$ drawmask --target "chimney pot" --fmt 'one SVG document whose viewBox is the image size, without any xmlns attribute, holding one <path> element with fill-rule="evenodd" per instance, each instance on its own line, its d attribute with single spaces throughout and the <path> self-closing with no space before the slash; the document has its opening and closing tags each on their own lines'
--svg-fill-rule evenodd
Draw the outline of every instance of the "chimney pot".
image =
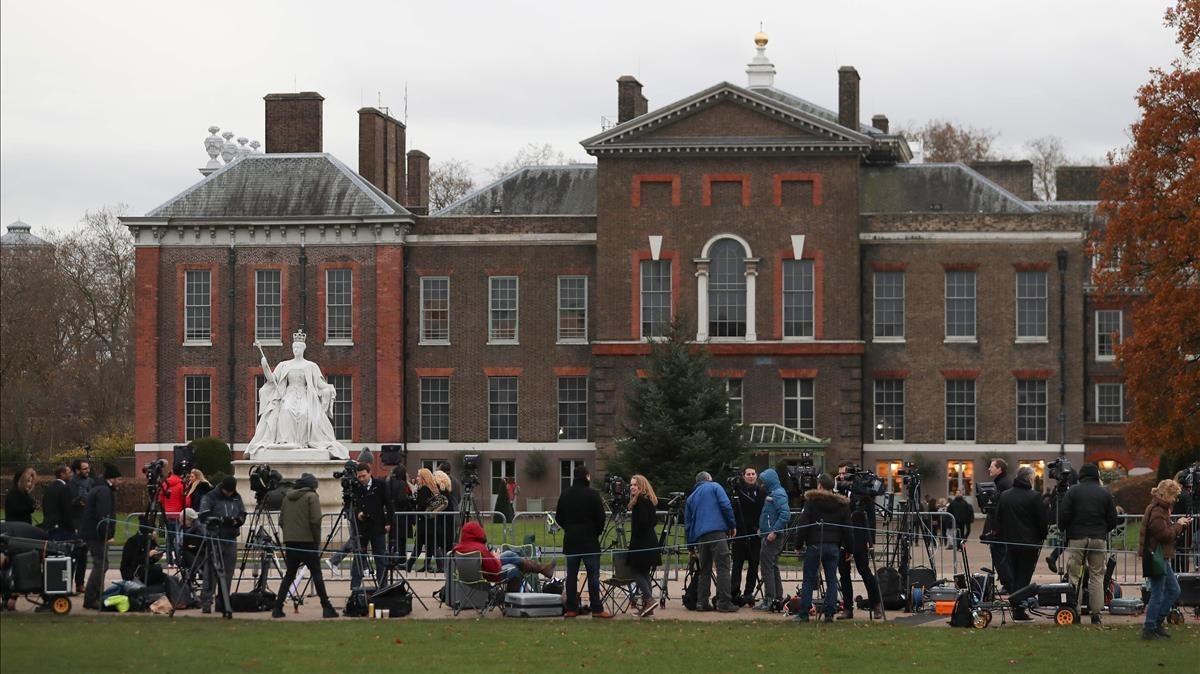
<svg viewBox="0 0 1200 674">
<path fill-rule="evenodd" d="M 843 66 L 838 70 L 839 82 L 839 94 L 838 123 L 842 126 L 855 131 L 859 131 L 859 85 L 860 77 L 856 69 L 852 66 Z"/>
<path fill-rule="evenodd" d="M 646 113 L 648 109 L 648 102 L 642 91 L 643 85 L 634 77 L 630 75 L 625 75 L 618 78 L 618 123 L 623 123 Z"/>
<path fill-rule="evenodd" d="M 872 125 L 875 129 L 879 130 L 885 134 L 889 132 L 889 121 L 887 115 L 877 114 L 872 117 Z"/>
<path fill-rule="evenodd" d="M 270 153 L 319 153 L 323 151 L 322 107 L 324 98 L 317 92 L 267 94 L 265 98 L 265 152 Z"/>
<path fill-rule="evenodd" d="M 419 150 L 415 149 L 407 153 L 408 170 L 407 183 L 408 198 L 405 204 L 406 208 L 415 214 L 422 215 L 428 214 L 430 174 L 429 167 L 429 155 Z"/>
</svg>

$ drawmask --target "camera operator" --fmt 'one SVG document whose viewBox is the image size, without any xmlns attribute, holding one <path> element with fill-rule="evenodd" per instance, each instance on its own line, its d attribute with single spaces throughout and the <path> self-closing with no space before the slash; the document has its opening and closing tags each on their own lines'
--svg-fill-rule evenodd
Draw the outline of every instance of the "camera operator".
<svg viewBox="0 0 1200 674">
<path fill-rule="evenodd" d="M 101 610 L 100 598 L 104 587 L 107 566 L 107 547 L 112 541 L 115 531 L 115 498 L 114 493 L 121 475 L 119 470 L 114 464 L 104 464 L 104 480 L 92 488 L 88 493 L 82 517 L 82 534 L 92 561 L 92 570 L 88 577 L 84 595 L 84 608 L 96 610 Z"/>
<path fill-rule="evenodd" d="M 1024 587 L 1031 582 L 1041 548 L 1048 532 L 1048 511 L 1040 493 L 1032 489 L 1033 469 L 1027 466 L 1019 469 L 1012 488 L 1001 494 L 995 510 L 995 518 L 999 540 L 1006 544 L 1012 584 L 1009 588 L 1012 592 Z M 1032 620 L 1022 607 L 1013 607 L 1013 619 L 1017 621 Z"/>
<path fill-rule="evenodd" d="M 1016 585 L 1013 580 L 1007 548 L 997 537 L 998 527 L 995 516 L 995 507 L 986 516 L 981 541 L 989 545 L 993 568 L 1004 590 L 1010 592 L 1020 589 L 1024 585 Z M 1008 474 L 1007 462 L 999 458 L 993 458 L 989 463 L 988 472 L 995 486 L 997 499 L 1013 487 L 1013 480 Z"/>
<path fill-rule="evenodd" d="M 824 622 L 833 623 L 837 605 L 837 569 L 842 550 L 846 545 L 850 516 L 849 499 L 834 492 L 835 481 L 829 474 L 820 474 L 817 480 L 817 488 L 804 493 L 805 504 L 799 520 L 800 542 L 805 545 L 804 563 L 800 610 L 795 619 L 799 622 L 808 622 L 819 569 L 823 571 L 826 588 L 823 611 Z"/>
<path fill-rule="evenodd" d="M 577 617 L 579 608 L 578 585 L 578 571 L 581 563 L 585 566 L 592 618 L 608 619 L 614 616 L 603 607 L 599 576 L 601 544 L 599 539 L 603 532 L 607 516 L 603 500 L 599 493 L 590 487 L 590 472 L 584 464 L 575 468 L 572 485 L 560 495 L 555 519 L 563 529 L 563 553 L 567 559 L 565 618 Z"/>
<path fill-rule="evenodd" d="M 224 570 L 223 582 L 227 585 L 231 584 L 236 564 L 237 539 L 246 517 L 246 511 L 241 497 L 237 491 L 237 479 L 233 476 L 226 476 L 216 489 L 209 492 L 203 499 L 201 512 L 207 512 L 206 523 L 209 527 L 209 533 L 216 537 L 214 554 L 220 554 Z M 201 597 L 202 613 L 211 613 L 213 586 L 215 580 L 215 566 L 211 565 L 204 572 L 204 580 Z"/>
<path fill-rule="evenodd" d="M 122 547 L 120 566 L 120 575 L 123 580 L 135 580 L 148 586 L 162 588 L 165 583 L 165 572 L 159 564 L 163 553 L 158 547 L 151 520 L 141 515 L 138 519 L 139 524 L 137 532 L 128 538 Z"/>
<path fill-rule="evenodd" d="M 1104 604 L 1104 581 L 1108 534 L 1116 528 L 1118 522 L 1115 501 L 1111 493 L 1100 484 L 1100 471 L 1094 463 L 1086 463 L 1079 469 L 1079 481 L 1067 491 L 1058 508 L 1058 525 L 1064 536 L 1070 552 L 1068 560 L 1067 571 L 1073 585 L 1081 591 L 1082 569 L 1085 559 L 1089 576 L 1089 609 L 1092 624 L 1101 625 L 1101 614 Z"/>
<path fill-rule="evenodd" d="M 852 462 L 844 461 L 839 465 L 835 483 L 847 487 L 839 490 L 850 499 L 850 530 L 844 533 L 844 547 L 848 552 L 839 560 L 838 569 L 843 606 L 842 619 L 852 619 L 854 606 L 851 562 L 852 560 L 866 588 L 872 619 L 883 619 L 879 588 L 870 564 L 870 554 L 875 542 L 876 518 L 874 496 L 853 493 L 851 486 L 856 466 Z"/>
<path fill-rule="evenodd" d="M 300 566 L 306 565 L 323 609 L 323 618 L 337 618 L 339 614 L 330 602 L 323 578 L 319 555 L 322 510 L 316 490 L 318 485 L 317 479 L 311 473 L 304 473 L 295 483 L 295 487 L 286 494 L 281 507 L 279 522 L 285 550 L 286 571 L 279 587 L 272 613 L 273 618 L 284 618 L 283 605 Z"/>
<path fill-rule="evenodd" d="M 387 483 L 383 481 L 375 481 L 371 474 L 371 467 L 365 463 L 359 463 L 356 468 L 357 489 L 354 500 L 354 514 L 357 524 L 358 536 L 357 549 L 351 569 L 351 589 L 362 587 L 363 569 L 366 564 L 365 556 L 369 545 L 373 554 L 375 567 L 375 578 L 377 585 L 383 577 L 387 559 L 387 537 L 392 528 L 393 512 Z"/>
<path fill-rule="evenodd" d="M 174 564 L 179 547 L 178 533 L 180 527 L 179 520 L 182 512 L 187 506 L 186 492 L 184 484 L 178 473 L 182 472 L 182 466 L 178 465 L 173 467 L 168 464 L 165 468 L 165 475 L 161 482 L 157 500 L 162 506 L 166 521 L 166 539 L 168 564 Z"/>
<path fill-rule="evenodd" d="M 730 584 L 730 554 L 727 539 L 738 535 L 731 503 L 724 489 L 712 481 L 711 475 L 704 470 L 696 475 L 696 485 L 687 499 L 685 509 L 686 542 L 691 550 L 698 551 L 699 559 L 699 573 L 694 581 L 697 585 L 697 611 L 711 611 L 714 607 L 709 603 L 710 589 L 710 579 L 713 575 L 714 561 L 716 568 L 715 581 L 717 594 L 715 608 L 719 612 L 736 612 L 737 608 L 731 603 Z"/>
<path fill-rule="evenodd" d="M 88 493 L 95 483 L 91 475 L 91 465 L 87 460 L 77 459 L 72 463 L 72 476 L 68 484 L 71 500 L 71 506 L 74 528 L 76 532 L 82 533 L 82 519 Z M 81 545 L 76 550 L 74 556 L 74 581 L 77 595 L 83 593 L 88 554 L 86 545 Z"/>
<path fill-rule="evenodd" d="M 761 536 L 757 539 L 751 539 L 759 544 L 760 552 L 759 556 L 764 596 L 763 602 L 753 609 L 760 611 L 776 611 L 783 596 L 782 582 L 778 565 L 778 558 L 782 550 L 791 514 L 788 495 L 780 483 L 778 475 L 774 469 L 766 469 L 761 476 L 763 487 L 763 503 L 755 529 Z M 747 604 L 753 603 L 753 597 L 749 595 Z"/>
<path fill-rule="evenodd" d="M 762 543 L 756 535 L 759 531 L 759 522 L 770 487 L 759 487 L 757 470 L 753 467 L 746 467 L 732 488 L 736 529 L 741 536 L 731 543 L 732 563 L 731 591 L 733 595 L 732 602 L 738 606 L 753 606 L 755 587 L 757 583 Z M 745 588 L 741 595 L 736 594 L 742 587 L 741 581 L 743 565 L 747 566 Z M 778 478 L 774 481 L 778 487 Z"/>
</svg>

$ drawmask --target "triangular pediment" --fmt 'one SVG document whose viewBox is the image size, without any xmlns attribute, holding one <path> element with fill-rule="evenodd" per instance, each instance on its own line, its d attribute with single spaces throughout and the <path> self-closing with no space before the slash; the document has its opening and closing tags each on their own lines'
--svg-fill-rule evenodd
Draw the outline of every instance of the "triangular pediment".
<svg viewBox="0 0 1200 674">
<path fill-rule="evenodd" d="M 726 83 L 721 83 L 704 91 L 616 126 L 581 142 L 589 154 L 684 152 L 771 152 L 812 151 L 836 153 L 866 152 L 871 142 L 866 135 L 754 91 Z"/>
</svg>

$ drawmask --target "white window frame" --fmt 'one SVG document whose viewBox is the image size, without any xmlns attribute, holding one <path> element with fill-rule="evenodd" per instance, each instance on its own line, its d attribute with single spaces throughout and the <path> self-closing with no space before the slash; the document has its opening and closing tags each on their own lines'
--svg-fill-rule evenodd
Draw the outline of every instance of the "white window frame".
<svg viewBox="0 0 1200 674">
<path fill-rule="evenodd" d="M 872 279 L 873 288 L 872 293 L 872 341 L 884 343 L 904 343 L 906 339 L 906 284 L 907 280 L 905 271 L 897 270 L 893 271 L 874 271 Z M 879 321 L 878 316 L 879 286 L 878 281 L 881 274 L 898 274 L 901 280 L 899 297 L 901 318 L 899 335 L 882 336 L 878 334 Z M 891 302 L 897 298 L 886 298 Z"/>
<path fill-rule="evenodd" d="M 519 314 L 520 296 L 520 289 L 519 276 L 508 275 L 504 276 L 488 276 L 488 345 L 519 345 L 519 334 L 520 318 Z M 514 315 L 513 336 L 509 338 L 499 338 L 494 335 L 494 318 L 493 314 L 496 310 L 494 306 L 493 292 L 495 291 L 495 283 L 502 280 L 512 280 L 514 284 Z"/>
<path fill-rule="evenodd" d="M 872 393 L 873 423 L 871 433 L 874 443 L 901 443 L 905 442 L 906 424 L 906 400 L 907 388 L 905 379 L 897 377 L 886 377 L 873 380 Z M 900 399 L 899 403 L 900 409 L 900 419 L 901 423 L 899 437 L 893 438 L 881 438 L 879 425 L 882 421 L 878 409 L 884 405 L 892 405 L 896 403 L 880 403 L 879 398 L 880 394 L 879 383 L 888 381 L 900 381 Z"/>
<path fill-rule="evenodd" d="M 783 324 L 783 340 L 788 341 L 815 341 L 816 315 L 816 265 L 813 259 L 806 258 L 804 259 L 786 259 L 782 261 L 781 300 L 780 308 L 784 313 Z M 811 320 L 809 324 L 809 333 L 800 335 L 787 335 L 788 323 L 786 319 L 787 313 L 787 301 L 789 294 L 801 296 L 808 295 Z M 786 290 L 788 264 L 806 266 L 809 271 L 810 288 L 806 290 Z"/>
<path fill-rule="evenodd" d="M 978 301 L 979 285 L 978 272 L 974 270 L 949 270 L 944 272 L 943 287 L 944 325 L 943 330 L 945 343 L 977 343 L 979 328 L 979 312 Z M 973 280 L 973 292 L 971 297 L 973 322 L 971 335 L 949 335 L 950 318 L 949 313 L 949 304 L 951 299 L 948 292 L 950 275 L 957 273 L 970 273 Z M 964 300 L 969 298 L 963 297 L 954 299 Z"/>
<path fill-rule="evenodd" d="M 1109 424 L 1127 423 L 1124 401 L 1125 391 L 1123 382 L 1102 382 L 1094 384 L 1094 423 Z M 1100 400 L 1100 388 L 1107 386 L 1113 386 L 1118 387 L 1119 396 L 1118 399 L 1118 408 L 1119 412 L 1117 421 L 1101 419 L 1100 409 L 1101 405 Z"/>
<path fill-rule="evenodd" d="M 451 322 L 451 300 L 450 296 L 451 288 L 451 279 L 447 276 L 424 276 L 420 278 L 419 333 L 419 345 L 426 346 L 450 346 Z M 444 281 L 446 288 L 446 335 L 444 339 L 437 338 L 431 339 L 426 337 L 426 281 Z"/>
<path fill-rule="evenodd" d="M 337 267 L 325 269 L 325 337 L 324 346 L 353 346 L 354 320 L 353 302 L 354 298 L 354 270 L 350 267 Z M 330 277 L 335 272 L 345 272 L 349 274 L 349 284 L 348 289 L 349 303 L 344 305 L 340 304 L 336 305 L 331 304 Z M 350 337 L 340 337 L 334 338 L 330 336 L 331 327 L 330 310 L 334 306 L 340 307 L 344 306 L 348 307 L 350 326 Z"/>
<path fill-rule="evenodd" d="M 1047 380 L 1039 379 L 1017 379 L 1014 385 L 1014 418 L 1015 438 L 1018 443 L 1036 443 L 1041 444 L 1046 443 L 1049 435 L 1049 385 Z M 1040 382 L 1042 386 L 1042 393 L 1043 399 L 1041 405 L 1044 424 L 1042 438 L 1021 439 L 1021 414 L 1020 389 L 1022 382 Z"/>
<path fill-rule="evenodd" d="M 344 442 L 352 442 L 355 428 L 354 403 L 354 376 L 349 374 L 331 373 L 327 375 L 327 383 L 338 388 L 331 380 L 335 377 L 344 377 L 348 382 L 349 386 L 341 387 L 347 395 L 337 395 L 332 403 L 331 408 L 330 422 L 335 434 L 335 439 Z M 350 409 L 343 411 L 349 418 L 349 433 L 346 437 L 337 436 L 338 426 L 334 423 L 338 413 L 342 413 L 341 408 L 346 406 Z"/>
<path fill-rule="evenodd" d="M 1038 270 L 1031 271 L 1017 271 L 1014 276 L 1014 320 L 1015 342 L 1020 343 L 1048 343 L 1049 325 L 1048 321 L 1049 307 L 1049 277 L 1047 272 Z M 1021 325 L 1021 301 L 1039 301 L 1043 302 L 1041 326 L 1044 333 L 1040 335 L 1020 336 Z M 1039 298 L 1035 297 L 1021 298 L 1021 280 L 1022 274 L 1040 274 L 1044 282 L 1043 286 L 1044 294 Z M 978 295 L 978 290 L 976 290 L 976 298 Z"/>
<path fill-rule="evenodd" d="M 184 271 L 183 297 L 184 301 L 183 346 L 211 346 L 213 317 L 212 312 L 213 305 L 212 296 L 212 271 L 208 269 L 189 269 Z M 193 274 L 203 274 L 207 276 L 208 293 L 206 305 L 193 305 L 188 302 L 189 295 L 188 291 L 189 277 Z M 208 321 L 207 336 L 201 337 L 190 337 L 188 333 L 188 326 L 191 310 L 202 308 L 208 309 L 207 323 Z"/>
<path fill-rule="evenodd" d="M 572 485 L 574 477 L 574 472 L 580 465 L 586 465 L 586 460 L 582 459 L 559 459 L 559 476 L 560 494 Z M 569 469 L 568 484 L 563 487 L 563 480 L 562 469 L 564 464 L 568 464 Z"/>
<path fill-rule="evenodd" d="M 1116 360 L 1115 351 L 1115 347 L 1123 341 L 1123 310 L 1119 309 L 1097 309 L 1094 313 L 1094 350 L 1094 358 L 1096 362 L 1112 362 Z M 1106 355 L 1100 352 L 1100 340 L 1102 334 L 1100 316 L 1103 313 L 1113 313 L 1117 314 L 1117 337 L 1112 343 L 1114 353 Z"/>
<path fill-rule="evenodd" d="M 640 338 L 644 340 L 664 338 L 669 330 L 674 316 L 674 282 L 672 265 L 676 263 L 668 258 L 658 260 L 641 260 L 638 265 L 639 301 L 638 329 Z M 649 335 L 645 334 L 647 304 L 646 299 L 647 293 L 660 294 L 665 294 L 668 311 L 668 319 L 662 335 Z M 665 292 L 658 290 L 647 290 L 645 286 L 646 275 L 643 270 L 643 265 L 649 265 L 652 269 L 659 265 L 665 265 L 666 271 L 667 288 Z"/>
<path fill-rule="evenodd" d="M 816 378 L 786 378 L 781 381 L 781 389 L 783 405 L 781 411 L 781 425 L 790 428 L 787 424 L 787 405 L 790 400 L 794 400 L 796 405 L 796 420 L 797 426 L 793 429 L 811 435 L 816 436 L 816 419 L 817 415 L 816 394 Z M 801 395 L 800 384 L 803 380 L 812 382 L 812 427 L 806 430 L 802 427 L 801 402 L 808 399 Z M 790 380 L 797 382 L 797 397 L 791 397 L 787 396 L 787 384 Z"/>
<path fill-rule="evenodd" d="M 487 377 L 488 429 L 488 442 L 515 442 L 519 441 L 520 385 L 520 378 L 515 376 Z M 491 382 L 498 379 L 511 379 L 515 382 L 513 404 L 515 408 L 514 414 L 515 418 L 513 429 L 513 437 L 509 438 L 494 438 L 491 420 L 492 414 L 492 404 L 505 405 L 510 404 L 501 402 L 493 403 L 491 397 Z"/>
<path fill-rule="evenodd" d="M 184 382 L 184 407 L 183 411 L 184 425 L 184 440 L 188 441 L 212 435 L 214 431 L 213 424 L 213 405 L 214 397 L 213 378 L 209 375 L 185 375 Z M 207 419 L 207 434 L 199 433 L 200 426 L 192 427 L 191 419 L 202 415 L 198 414 L 190 414 L 188 410 L 190 405 L 206 405 L 206 410 L 203 414 Z M 202 381 L 206 384 L 207 401 L 189 401 L 189 395 L 193 389 L 188 385 L 194 380 L 197 384 Z M 193 428 L 197 429 L 196 433 L 191 432 Z"/>
<path fill-rule="evenodd" d="M 283 327 L 282 322 L 282 311 L 284 299 L 282 294 L 283 286 L 283 272 L 279 269 L 257 269 L 254 276 L 255 282 L 254 296 L 255 308 L 255 337 L 259 344 L 265 346 L 282 346 Z M 278 310 L 279 334 L 271 338 L 265 338 L 259 335 L 259 308 L 268 306 L 275 306 Z M 273 274 L 277 276 L 279 288 L 279 303 L 275 305 L 269 305 L 259 302 L 260 274 Z"/>
<path fill-rule="evenodd" d="M 560 344 L 587 344 L 589 339 L 588 331 L 589 305 L 588 299 L 589 285 L 589 278 L 585 275 L 565 275 L 557 277 L 556 287 L 556 341 Z M 564 309 L 563 304 L 563 280 L 579 280 L 583 280 L 583 336 L 564 337 L 562 321 Z M 572 308 L 567 310 L 576 310 Z"/>
<path fill-rule="evenodd" d="M 556 377 L 556 420 L 559 431 L 556 435 L 557 442 L 570 443 L 587 442 L 590 434 L 590 412 L 589 408 L 590 400 L 590 378 L 584 374 Z M 563 405 L 577 405 L 583 403 L 583 438 L 563 438 L 562 430 L 566 427 L 562 425 L 563 417 Z M 562 384 L 564 379 L 583 379 L 583 400 L 563 400 Z"/>
<path fill-rule="evenodd" d="M 944 427 L 944 441 L 957 443 L 972 444 L 978 441 L 979 431 L 979 389 L 977 380 L 967 379 L 944 379 L 943 421 Z M 950 439 L 949 407 L 951 403 L 949 399 L 951 382 L 968 381 L 972 383 L 972 400 L 971 404 L 972 412 L 971 439 Z M 965 403 L 954 403 L 959 406 Z"/>
<path fill-rule="evenodd" d="M 725 377 L 722 380 L 726 393 L 730 403 L 727 407 L 727 412 L 731 412 L 732 401 L 737 399 L 739 413 L 738 422 L 744 424 L 745 400 L 745 382 L 744 377 Z M 732 382 L 736 380 L 739 382 L 739 389 L 737 398 L 731 395 Z"/>
<path fill-rule="evenodd" d="M 418 383 L 418 412 L 419 434 L 420 442 L 448 442 L 450 438 L 450 432 L 452 420 L 451 402 L 452 388 L 450 377 L 441 376 L 439 377 L 420 377 Z M 436 405 L 445 405 L 446 413 L 446 438 L 431 438 L 426 435 L 427 427 L 425 409 L 427 404 L 431 406 Z M 446 402 L 426 402 L 425 397 L 426 391 L 425 382 L 434 380 L 446 380 Z"/>
</svg>

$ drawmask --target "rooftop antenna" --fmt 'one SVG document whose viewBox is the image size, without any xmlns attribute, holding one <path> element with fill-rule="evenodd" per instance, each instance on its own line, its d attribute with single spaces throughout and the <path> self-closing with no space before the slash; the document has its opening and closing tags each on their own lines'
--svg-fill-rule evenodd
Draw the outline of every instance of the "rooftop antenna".
<svg viewBox="0 0 1200 674">
<path fill-rule="evenodd" d="M 295 74 L 294 73 L 293 80 L 293 89 L 294 91 L 298 91 L 297 75 Z"/>
<path fill-rule="evenodd" d="M 408 102 L 407 83 L 405 80 L 404 87 L 404 110 L 403 114 L 405 127 L 408 125 Z"/>
</svg>

